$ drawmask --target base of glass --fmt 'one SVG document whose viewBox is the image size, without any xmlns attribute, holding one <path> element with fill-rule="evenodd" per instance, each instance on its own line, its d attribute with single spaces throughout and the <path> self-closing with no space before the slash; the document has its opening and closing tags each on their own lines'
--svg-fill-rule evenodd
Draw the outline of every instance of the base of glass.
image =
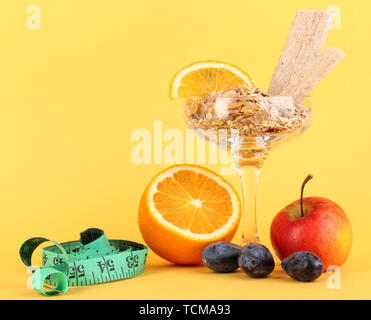
<svg viewBox="0 0 371 320">
<path fill-rule="evenodd" d="M 241 244 L 243 246 L 249 243 L 259 243 L 260 239 L 259 241 L 259 234 L 257 233 L 256 232 L 255 236 L 247 238 L 242 235 Z"/>
</svg>

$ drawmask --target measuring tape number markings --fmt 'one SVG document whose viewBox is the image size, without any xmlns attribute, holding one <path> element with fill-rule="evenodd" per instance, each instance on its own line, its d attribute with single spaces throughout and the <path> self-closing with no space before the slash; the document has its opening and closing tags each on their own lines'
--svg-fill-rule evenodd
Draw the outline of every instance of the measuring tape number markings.
<svg viewBox="0 0 371 320">
<path fill-rule="evenodd" d="M 95 228 L 90 228 L 80 233 L 80 241 L 65 242 L 60 244 L 47 238 L 40 237 L 36 237 L 29 239 L 23 243 L 20 249 L 20 257 L 23 262 L 33 274 L 31 280 L 31 284 L 33 289 L 43 294 L 50 296 L 66 292 L 69 286 L 83 286 L 90 285 L 135 277 L 144 271 L 148 249 L 146 246 L 135 242 L 123 240 L 108 240 L 105 235 L 103 230 Z M 31 266 L 31 258 L 33 253 L 38 246 L 47 241 L 51 241 L 54 245 L 44 248 L 42 254 L 43 268 L 36 268 Z"/>
</svg>

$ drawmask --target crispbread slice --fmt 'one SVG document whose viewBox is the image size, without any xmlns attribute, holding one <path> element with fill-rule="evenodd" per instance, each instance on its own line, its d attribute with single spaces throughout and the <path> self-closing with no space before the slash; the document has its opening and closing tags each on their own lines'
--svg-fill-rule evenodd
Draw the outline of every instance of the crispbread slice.
<svg viewBox="0 0 371 320">
<path fill-rule="evenodd" d="M 268 94 L 272 96 L 281 95 L 285 88 L 292 83 L 296 83 L 296 79 L 302 74 L 320 53 L 327 38 L 334 15 L 333 11 L 327 10 L 298 10 L 288 36 L 287 40 L 272 78 Z"/>
<path fill-rule="evenodd" d="M 271 110 L 272 106 L 273 106 L 278 110 L 293 110 L 294 106 L 294 100 L 292 96 L 268 96 L 266 97 L 260 98 L 258 101 L 259 106 L 265 109 Z"/>
<path fill-rule="evenodd" d="M 307 68 L 294 81 L 290 82 L 288 86 L 280 93 L 283 95 L 290 95 L 294 97 L 295 103 L 300 103 L 318 83 L 321 79 L 325 77 L 346 55 L 342 51 L 338 49 L 333 47 L 329 47 L 319 56 L 315 58 Z"/>
</svg>

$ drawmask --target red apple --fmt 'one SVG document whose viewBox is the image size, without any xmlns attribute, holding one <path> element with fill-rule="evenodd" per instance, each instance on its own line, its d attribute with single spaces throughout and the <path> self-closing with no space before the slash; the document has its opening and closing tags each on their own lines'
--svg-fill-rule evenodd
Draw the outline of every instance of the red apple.
<svg viewBox="0 0 371 320">
<path fill-rule="evenodd" d="M 302 186 L 300 199 L 292 203 L 280 211 L 275 217 L 272 222 L 270 232 L 271 238 L 271 242 L 277 256 L 282 260 L 296 251 L 309 251 L 315 253 L 320 257 L 324 265 L 324 271 L 331 265 L 341 266 L 347 259 L 351 250 L 352 240 L 352 233 L 350 223 L 345 213 L 339 205 L 328 199 L 320 197 L 311 197 L 303 198 L 304 185 L 314 176 L 309 175 L 305 180 Z"/>
</svg>

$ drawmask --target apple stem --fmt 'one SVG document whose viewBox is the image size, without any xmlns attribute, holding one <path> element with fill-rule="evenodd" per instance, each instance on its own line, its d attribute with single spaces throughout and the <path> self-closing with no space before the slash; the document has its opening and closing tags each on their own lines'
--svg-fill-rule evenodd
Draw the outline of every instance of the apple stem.
<svg viewBox="0 0 371 320">
<path fill-rule="evenodd" d="M 300 202 L 301 212 L 301 217 L 304 217 L 303 202 L 303 200 L 304 188 L 308 181 L 312 179 L 313 177 L 312 173 L 311 175 L 310 173 L 305 179 L 302 185 L 301 190 Z"/>
</svg>

